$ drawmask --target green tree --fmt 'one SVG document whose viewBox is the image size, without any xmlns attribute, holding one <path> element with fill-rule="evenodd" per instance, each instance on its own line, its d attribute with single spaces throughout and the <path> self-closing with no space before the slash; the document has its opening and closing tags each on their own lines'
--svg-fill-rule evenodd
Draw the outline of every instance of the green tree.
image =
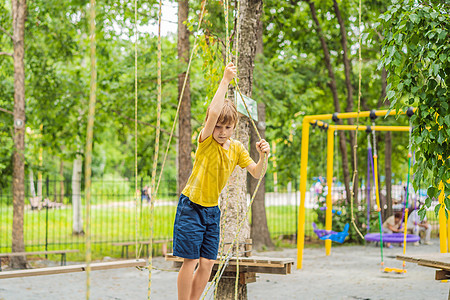
<svg viewBox="0 0 450 300">
<path fill-rule="evenodd" d="M 421 184 L 429 187 L 427 193 L 426 207 L 430 207 L 432 199 L 440 195 L 440 191 L 444 192 L 445 198 L 444 205 L 438 204 L 435 209 L 436 215 L 441 209 L 447 216 L 450 205 L 450 108 L 449 100 L 450 72 L 450 45 L 449 41 L 450 15 L 450 4 L 446 1 L 402 1 L 394 0 L 386 12 L 380 18 L 379 28 L 383 31 L 385 37 L 382 50 L 383 56 L 380 66 L 384 66 L 388 72 L 387 98 L 391 103 L 390 109 L 405 111 L 408 106 L 418 107 L 411 119 L 414 129 L 412 134 L 413 138 L 413 148 L 416 152 L 416 164 L 414 168 L 414 185 L 417 189 Z M 425 209 L 421 209 L 420 214 L 425 216 Z"/>
</svg>

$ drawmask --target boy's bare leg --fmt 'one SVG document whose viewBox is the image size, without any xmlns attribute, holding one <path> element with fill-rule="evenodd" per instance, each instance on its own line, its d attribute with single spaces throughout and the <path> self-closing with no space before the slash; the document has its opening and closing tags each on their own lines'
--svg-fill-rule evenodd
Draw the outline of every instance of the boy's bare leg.
<svg viewBox="0 0 450 300">
<path fill-rule="evenodd" d="M 178 291 L 178 300 L 189 300 L 190 298 L 189 297 L 191 292 L 191 288 L 193 283 L 194 271 L 196 266 L 198 262 L 198 259 L 189 259 L 185 258 L 182 267 L 181 267 L 179 272 L 177 281 Z"/>
<path fill-rule="evenodd" d="M 195 273 L 192 285 L 190 300 L 195 300 L 200 299 L 201 296 L 204 290 L 210 276 L 212 268 L 214 264 L 214 260 L 207 259 L 202 257 L 200 257 L 199 265 Z"/>
</svg>

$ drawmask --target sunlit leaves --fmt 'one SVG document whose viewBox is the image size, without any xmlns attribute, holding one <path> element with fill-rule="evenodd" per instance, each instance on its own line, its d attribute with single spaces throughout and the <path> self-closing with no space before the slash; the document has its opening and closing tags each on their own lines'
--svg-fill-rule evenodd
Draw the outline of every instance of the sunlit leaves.
<svg viewBox="0 0 450 300">
<path fill-rule="evenodd" d="M 383 42 L 383 64 L 389 72 L 388 82 L 390 83 L 387 98 L 395 100 L 391 102 L 391 109 L 404 110 L 409 104 L 417 105 L 417 111 L 412 119 L 414 128 L 413 133 L 413 139 L 417 162 L 415 168 L 415 187 L 429 185 L 426 204 L 429 208 L 432 199 L 439 198 L 439 184 L 448 182 L 450 178 L 450 169 L 448 164 L 444 163 L 450 155 L 450 126 L 449 95 L 448 91 L 450 66 L 450 47 L 447 30 L 450 26 L 449 7 L 439 1 L 432 1 L 433 5 L 411 1 L 401 1 L 390 7 L 386 13 L 380 17 L 380 29 L 384 30 L 386 38 Z M 394 44 L 397 48 L 398 57 L 392 55 Z M 445 193 L 450 194 L 449 185 L 445 183 Z M 444 206 L 448 209 L 447 201 L 443 201 Z M 439 212 L 440 206 L 436 206 L 435 212 Z"/>
</svg>

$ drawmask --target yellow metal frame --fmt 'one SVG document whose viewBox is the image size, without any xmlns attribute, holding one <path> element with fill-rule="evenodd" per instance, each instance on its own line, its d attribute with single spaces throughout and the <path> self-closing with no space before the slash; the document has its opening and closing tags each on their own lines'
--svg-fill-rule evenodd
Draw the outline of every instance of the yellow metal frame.
<svg viewBox="0 0 450 300">
<path fill-rule="evenodd" d="M 318 126 L 325 124 L 320 120 L 331 120 L 334 114 L 324 114 L 322 115 L 310 115 L 304 117 L 302 125 L 301 165 L 300 176 L 300 204 L 298 218 L 297 245 L 297 269 L 301 269 L 303 257 L 305 224 L 305 203 L 307 176 L 308 153 L 309 139 L 309 129 L 312 123 L 317 123 Z M 328 128 L 327 159 L 327 178 L 328 192 L 326 202 L 327 206 L 326 217 L 326 222 L 325 226 L 326 230 L 331 230 L 332 226 L 331 218 L 332 214 L 332 203 L 331 198 L 333 166 L 334 131 L 339 130 L 357 130 L 361 131 L 366 130 L 367 126 L 345 125 L 330 125 Z M 339 113 L 335 116 L 340 119 L 356 118 L 370 117 L 371 113 L 370 111 L 361 112 Z M 370 126 L 373 131 L 409 131 L 409 126 Z M 398 114 L 394 111 L 381 110 L 373 112 L 377 116 L 393 115 Z M 331 251 L 331 240 L 325 240 L 326 255 L 330 255 Z M 445 239 L 450 231 L 445 231 Z M 445 224 L 446 224 L 445 216 L 442 212 Z M 445 227 L 440 225 L 440 228 Z M 443 251 L 441 246 L 441 253 Z"/>
</svg>

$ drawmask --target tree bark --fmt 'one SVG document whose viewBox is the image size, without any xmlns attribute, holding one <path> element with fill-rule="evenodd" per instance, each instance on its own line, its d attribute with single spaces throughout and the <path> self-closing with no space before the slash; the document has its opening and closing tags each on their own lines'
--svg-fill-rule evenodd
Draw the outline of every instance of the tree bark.
<svg viewBox="0 0 450 300">
<path fill-rule="evenodd" d="M 257 42 L 255 38 L 258 31 L 258 24 L 262 11 L 262 0 L 243 0 L 240 4 L 240 20 L 241 27 L 239 39 L 240 50 L 239 59 L 239 74 L 240 79 L 239 86 L 242 93 L 251 97 L 252 93 L 253 73 Z M 228 184 L 224 191 L 228 190 L 228 201 L 221 201 L 221 207 L 223 212 L 225 211 L 224 207 L 227 203 L 226 213 L 221 220 L 221 228 L 224 233 L 223 235 L 225 243 L 234 241 L 240 221 L 243 222 L 242 228 L 239 233 L 237 238 L 240 244 L 250 237 L 250 229 L 247 217 L 244 219 L 247 209 L 247 191 L 246 181 L 247 171 L 244 169 L 236 168 L 230 177 Z M 217 299 L 234 299 L 235 279 L 230 280 L 220 280 L 218 289 Z M 237 127 L 236 136 L 239 141 L 247 148 L 249 141 L 249 125 L 247 117 L 241 117 Z M 239 284 L 238 289 L 238 299 L 247 299 L 247 289 L 246 284 Z M 243 249 L 242 245 L 239 249 Z"/>
<path fill-rule="evenodd" d="M 178 93 L 181 103 L 179 117 L 179 126 L 178 130 L 179 134 L 178 147 L 178 194 L 180 194 L 186 184 L 192 170 L 192 162 L 191 153 L 192 149 L 191 134 L 191 108 L 190 87 L 189 76 L 188 76 L 185 87 L 184 92 L 182 90 L 186 76 L 186 72 L 184 71 L 178 75 Z M 185 22 L 187 21 L 189 9 L 188 0 L 178 1 L 178 56 L 183 68 L 189 61 L 189 51 L 190 47 L 189 38 L 189 32 Z"/>
<path fill-rule="evenodd" d="M 269 249 L 273 249 L 274 245 L 271 239 L 268 227 L 265 206 L 265 176 L 261 181 L 260 185 L 252 205 L 251 235 L 253 249 L 260 250 L 264 248 Z M 258 103 L 257 107 L 258 109 L 258 128 L 261 138 L 265 140 L 265 129 L 266 109 L 264 103 Z M 259 154 L 254 144 L 259 141 L 258 136 L 253 126 L 250 127 L 250 156 L 257 162 L 259 158 Z M 262 54 L 263 50 L 262 34 L 263 30 L 263 24 L 260 19 L 258 23 L 258 28 L 256 50 L 256 60 L 258 55 Z M 252 177 L 253 176 L 248 176 L 249 180 L 249 191 L 251 196 L 253 195 L 259 180 Z"/>
<path fill-rule="evenodd" d="M 251 234 L 253 249 L 258 250 L 275 248 L 270 236 L 267 221 L 265 203 L 265 176 L 261 181 L 252 205 L 251 226 Z M 265 103 L 258 103 L 258 128 L 261 138 L 265 138 Z M 250 154 L 254 161 L 258 161 L 259 157 L 259 152 L 256 150 L 255 143 L 259 141 L 258 136 L 252 125 L 250 128 L 251 132 L 250 139 Z M 250 195 L 253 196 L 257 186 L 259 179 L 249 176 Z"/>
<path fill-rule="evenodd" d="M 332 93 L 335 112 L 340 113 L 341 111 L 339 101 L 336 81 L 333 69 L 331 63 L 330 53 L 321 28 L 319 20 L 318 20 L 314 2 L 308 1 L 313 21 L 316 27 L 316 31 L 319 38 L 324 55 L 324 60 L 328 71 L 328 75 L 330 79 L 328 85 Z M 347 144 L 347 140 L 344 131 L 339 131 L 339 146 L 341 153 L 343 170 L 344 182 L 347 198 L 349 200 L 350 190 L 350 175 L 348 163 Z M 339 125 L 343 124 L 342 120 L 338 120 L 337 124 Z"/>
<path fill-rule="evenodd" d="M 347 37 L 345 23 L 342 17 L 337 1 L 333 0 L 333 6 L 338 22 L 340 30 L 341 35 L 341 39 L 340 39 L 343 52 L 342 58 L 344 67 L 345 81 L 347 92 L 347 100 L 346 111 L 351 112 L 354 110 L 353 87 L 351 80 L 352 80 L 352 70 L 351 61 L 349 60 L 348 53 L 347 44 L 348 46 Z M 353 185 L 354 197 L 354 201 L 357 202 L 358 200 L 358 191 L 359 181 L 358 174 L 356 174 Z M 351 149 L 351 153 L 353 153 L 353 148 L 357 141 L 355 139 L 355 131 L 349 131 Z M 354 170 L 357 169 L 357 160 L 351 155 Z M 348 124 L 352 125 L 354 124 L 353 119 L 347 119 Z"/>
<path fill-rule="evenodd" d="M 12 239 L 12 252 L 21 252 L 25 251 L 23 228 L 24 214 L 24 197 L 25 185 L 24 162 L 25 140 L 25 86 L 24 45 L 25 29 L 26 11 L 27 9 L 25 0 L 12 0 L 13 27 L 14 61 L 14 137 L 13 166 L 13 216 Z M 18 268 L 26 268 L 27 262 L 25 256 L 11 257 L 11 267 L 15 269 Z"/>
</svg>

